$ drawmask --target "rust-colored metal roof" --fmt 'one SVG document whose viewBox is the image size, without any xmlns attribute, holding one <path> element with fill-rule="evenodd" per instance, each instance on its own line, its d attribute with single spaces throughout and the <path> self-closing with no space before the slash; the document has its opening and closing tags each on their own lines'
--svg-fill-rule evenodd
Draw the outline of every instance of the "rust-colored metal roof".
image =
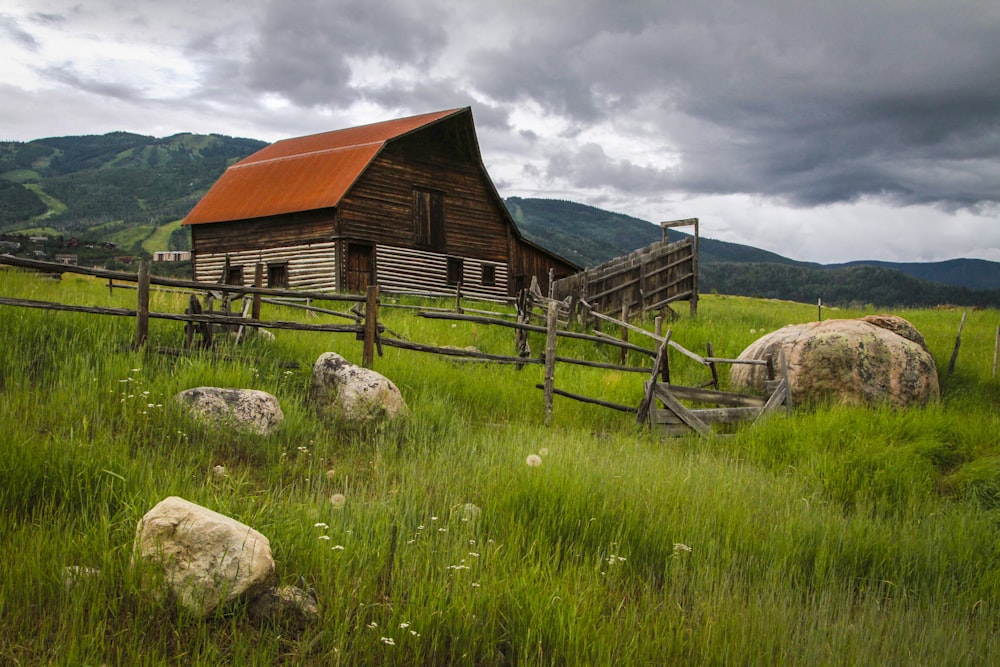
<svg viewBox="0 0 1000 667">
<path fill-rule="evenodd" d="M 464 108 L 437 112 L 279 141 L 266 147 L 229 167 L 185 218 L 182 224 L 195 224 L 264 217 L 293 212 L 335 207 L 387 142 L 453 115 L 470 110 Z"/>
</svg>

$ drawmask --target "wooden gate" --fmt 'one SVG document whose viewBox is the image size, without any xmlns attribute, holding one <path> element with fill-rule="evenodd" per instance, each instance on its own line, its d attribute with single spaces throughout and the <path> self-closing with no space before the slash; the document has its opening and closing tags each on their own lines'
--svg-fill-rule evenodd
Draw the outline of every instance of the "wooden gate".
<svg viewBox="0 0 1000 667">
<path fill-rule="evenodd" d="M 766 362 L 767 374 L 763 395 L 753 395 L 671 384 L 657 379 L 661 372 L 661 358 L 665 351 L 665 343 L 656 361 L 649 381 L 645 383 L 645 395 L 637 413 L 637 422 L 648 422 L 651 427 L 660 429 L 666 436 L 689 436 L 692 432 L 705 436 L 712 433 L 712 425 L 753 421 L 778 408 L 792 409 L 792 398 L 783 352 L 780 361 L 780 372 L 776 374 L 773 361 L 769 358 Z M 684 405 L 685 401 L 693 405 Z"/>
</svg>

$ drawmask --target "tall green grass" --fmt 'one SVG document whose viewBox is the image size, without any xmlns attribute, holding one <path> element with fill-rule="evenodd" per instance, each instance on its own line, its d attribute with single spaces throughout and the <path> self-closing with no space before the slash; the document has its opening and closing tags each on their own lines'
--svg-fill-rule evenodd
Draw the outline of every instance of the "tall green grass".
<svg viewBox="0 0 1000 667">
<path fill-rule="evenodd" d="M 961 313 L 950 311 L 901 312 L 923 332 L 942 372 L 942 404 L 908 411 L 829 406 L 772 417 L 724 437 L 663 440 L 623 414 L 557 398 L 551 427 L 544 427 L 540 366 L 513 367 L 459 361 L 387 348 L 374 367 L 398 384 L 414 415 L 407 425 L 362 430 L 317 420 L 308 396 L 310 365 L 326 350 L 360 361 L 360 343 L 350 336 L 278 331 L 275 343 L 252 338 L 223 361 L 206 353 L 177 357 L 130 349 L 134 323 L 118 318 L 2 307 L 0 316 L 0 549 L 0 664 L 317 664 L 473 665 L 680 664 L 989 664 L 997 661 L 996 617 L 1000 600 L 1000 543 L 996 539 L 1000 482 L 996 383 L 991 374 L 995 311 L 970 312 L 955 373 L 945 373 Z M 128 565 L 135 523 L 156 501 L 175 494 L 251 524 L 270 538 L 282 583 L 313 587 L 322 606 L 318 621 L 303 630 L 251 621 L 241 607 L 202 621 L 145 595 Z M 674 340 L 698 352 L 710 340 L 717 356 L 734 356 L 765 331 L 816 317 L 813 306 L 706 295 L 696 317 L 671 322 Z M 271 438 L 215 431 L 190 422 L 172 399 L 179 390 L 200 385 L 258 388 L 278 395 L 287 420 Z M 513 353 L 513 333 L 503 328 L 418 319 L 409 311 L 384 309 L 386 326 L 418 341 Z M 83 279 L 50 280 L 15 272 L 1 274 L 4 296 L 126 307 L 135 294 Z M 568 390 L 634 406 L 641 399 L 643 375 L 559 366 L 555 384 Z M 615 361 L 618 349 L 560 340 L 560 354 Z M 151 346 L 180 346 L 181 324 L 153 321 Z M 677 381 L 703 382 L 706 369 L 672 355 Z M 182 295 L 156 292 L 152 309 L 180 312 L 185 304 Z M 66 588 L 63 567 L 80 565 L 100 571 Z M 301 314 L 272 307 L 264 316 L 297 319 Z M 347 498 L 340 510 L 329 501 L 335 492 Z M 530 454 L 541 455 L 540 467 L 525 464 Z M 541 337 L 531 338 L 536 356 L 543 348 Z"/>
</svg>

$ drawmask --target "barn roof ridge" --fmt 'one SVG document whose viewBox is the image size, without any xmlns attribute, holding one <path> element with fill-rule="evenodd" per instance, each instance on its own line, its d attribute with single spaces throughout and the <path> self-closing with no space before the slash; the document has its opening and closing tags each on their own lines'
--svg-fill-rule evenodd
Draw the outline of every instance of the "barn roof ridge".
<svg viewBox="0 0 1000 667">
<path fill-rule="evenodd" d="M 243 160 L 232 165 L 227 169 L 246 168 L 250 168 L 266 164 L 288 160 L 293 160 L 308 157 L 317 156 L 326 153 L 333 153 L 356 150 L 374 146 L 380 146 L 384 145 L 385 141 L 370 141 L 361 143 L 326 148 L 309 151 L 299 152 L 251 161 Z"/>
</svg>

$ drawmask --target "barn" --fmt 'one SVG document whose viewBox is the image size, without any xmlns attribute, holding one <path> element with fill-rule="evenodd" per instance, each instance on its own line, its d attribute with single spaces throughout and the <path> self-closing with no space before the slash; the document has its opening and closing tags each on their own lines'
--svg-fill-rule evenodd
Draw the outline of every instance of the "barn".
<svg viewBox="0 0 1000 667">
<path fill-rule="evenodd" d="M 357 292 L 376 282 L 383 290 L 403 292 L 454 290 L 459 283 L 465 295 L 492 298 L 514 296 L 535 277 L 546 291 L 550 269 L 557 279 L 575 273 L 581 267 L 523 238 L 482 163 L 470 107 L 465 107 L 279 141 L 230 166 L 182 222 L 191 229 L 193 267 L 196 281 L 252 284 L 257 264 L 263 266 L 266 287 Z"/>
</svg>

